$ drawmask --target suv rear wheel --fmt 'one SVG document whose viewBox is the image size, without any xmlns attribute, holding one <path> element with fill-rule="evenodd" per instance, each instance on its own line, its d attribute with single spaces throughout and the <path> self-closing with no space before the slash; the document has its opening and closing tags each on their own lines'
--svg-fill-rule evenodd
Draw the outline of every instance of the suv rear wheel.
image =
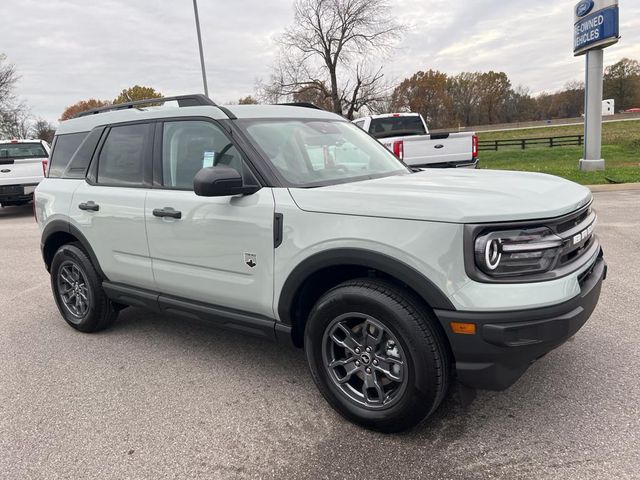
<svg viewBox="0 0 640 480">
<path fill-rule="evenodd" d="M 85 252 L 80 248 L 79 244 L 68 244 L 59 248 L 55 254 L 51 266 L 51 281 L 53 293 L 59 310 L 66 322 L 75 329 L 86 333 L 95 332 L 106 328 L 114 322 L 118 314 L 118 309 L 106 296 L 102 288 L 100 277 Z"/>
<path fill-rule="evenodd" d="M 433 325 L 428 311 L 410 295 L 387 283 L 370 279 L 362 279 L 344 283 L 327 292 L 316 304 L 310 314 L 305 333 L 305 351 L 314 381 L 325 398 L 343 416 L 366 427 L 385 432 L 403 431 L 416 425 L 433 412 L 441 402 L 447 390 L 450 372 L 449 355 L 441 334 Z"/>
</svg>

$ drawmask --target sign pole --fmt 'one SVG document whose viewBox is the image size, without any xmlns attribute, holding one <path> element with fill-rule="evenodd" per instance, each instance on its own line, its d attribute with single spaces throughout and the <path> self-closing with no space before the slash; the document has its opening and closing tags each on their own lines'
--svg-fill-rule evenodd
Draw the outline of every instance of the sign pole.
<svg viewBox="0 0 640 480">
<path fill-rule="evenodd" d="M 605 169 L 605 162 L 602 156 L 601 146 L 602 141 L 603 77 L 603 50 L 619 41 L 619 0 L 582 0 L 574 7 L 574 56 L 586 55 L 586 67 L 584 115 L 585 119 L 584 126 L 585 141 L 583 158 L 579 162 L 579 169 L 583 171 L 601 171 Z"/>
<path fill-rule="evenodd" d="M 579 163 L 581 171 L 596 171 L 605 169 L 605 162 L 601 154 L 602 130 L 602 109 L 603 87 L 603 59 L 604 53 L 603 49 L 596 49 L 587 52 L 586 57 L 585 110 L 585 119 L 584 132 L 585 136 L 584 157 Z"/>
</svg>

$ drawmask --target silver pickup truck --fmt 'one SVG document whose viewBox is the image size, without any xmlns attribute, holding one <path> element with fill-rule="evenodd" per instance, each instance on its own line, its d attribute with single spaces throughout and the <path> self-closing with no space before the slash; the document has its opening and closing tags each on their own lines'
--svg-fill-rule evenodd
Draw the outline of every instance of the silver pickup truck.
<svg viewBox="0 0 640 480">
<path fill-rule="evenodd" d="M 358 119 L 353 122 L 381 142 L 401 160 L 410 167 L 423 167 L 436 168 L 457 167 L 476 168 L 478 161 L 478 138 L 474 132 L 430 134 L 426 123 L 421 115 L 417 113 L 392 113 L 388 114 L 369 116 Z"/>
<path fill-rule="evenodd" d="M 41 140 L 12 140 L 0 141 L 0 207 L 28 204 L 32 200 L 34 190 L 43 178 L 49 153 L 49 144 Z"/>
</svg>

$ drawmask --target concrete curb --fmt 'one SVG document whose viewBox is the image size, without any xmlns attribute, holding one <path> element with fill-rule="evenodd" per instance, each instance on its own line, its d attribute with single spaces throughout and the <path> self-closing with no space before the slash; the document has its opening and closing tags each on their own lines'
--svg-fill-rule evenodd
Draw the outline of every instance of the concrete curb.
<svg viewBox="0 0 640 480">
<path fill-rule="evenodd" d="M 640 183 L 623 183 L 621 184 L 611 184 L 593 185 L 587 186 L 593 193 L 602 192 L 619 191 L 640 190 Z"/>
</svg>

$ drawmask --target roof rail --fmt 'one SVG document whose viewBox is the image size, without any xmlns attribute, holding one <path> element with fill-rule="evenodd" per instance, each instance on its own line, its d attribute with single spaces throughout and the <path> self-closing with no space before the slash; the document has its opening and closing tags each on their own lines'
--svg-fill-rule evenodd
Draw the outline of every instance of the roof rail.
<svg viewBox="0 0 640 480">
<path fill-rule="evenodd" d="M 151 98 L 124 103 L 110 105 L 81 112 L 74 117 L 75 118 L 117 110 L 129 109 L 141 105 L 164 103 L 177 100 L 179 107 L 204 106 L 217 106 L 210 98 L 202 94 L 194 94 L 192 95 L 186 95 L 170 97 Z"/>
<path fill-rule="evenodd" d="M 324 110 L 324 109 L 312 103 L 308 102 L 292 102 L 290 103 L 285 103 L 277 104 L 275 105 L 284 106 L 294 106 L 298 107 L 309 108 L 319 110 Z"/>
</svg>

